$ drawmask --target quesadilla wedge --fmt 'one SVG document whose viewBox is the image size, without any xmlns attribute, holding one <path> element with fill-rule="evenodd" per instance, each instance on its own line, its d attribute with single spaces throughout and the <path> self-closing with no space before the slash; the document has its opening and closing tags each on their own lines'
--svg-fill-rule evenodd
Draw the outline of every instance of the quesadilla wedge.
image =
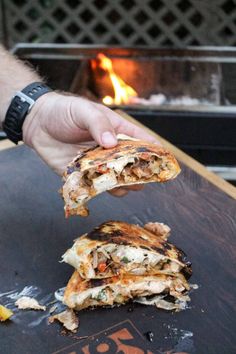
<svg viewBox="0 0 236 354">
<path fill-rule="evenodd" d="M 171 229 L 166 225 L 159 223 L 148 223 L 143 227 L 119 221 L 108 221 L 95 228 L 94 230 L 76 239 L 73 245 L 62 257 L 63 261 L 73 266 L 78 272 L 81 278 L 87 279 L 93 279 L 106 278 L 124 274 L 135 275 L 146 275 L 159 274 L 172 275 L 181 272 L 188 278 L 191 274 L 191 264 L 187 262 L 184 253 L 166 240 Z"/>
<path fill-rule="evenodd" d="M 154 182 L 165 182 L 176 177 L 180 171 L 179 165 L 172 153 L 157 145 L 125 136 L 118 136 L 118 144 L 113 148 L 107 149 L 97 146 L 82 152 L 70 163 L 64 174 L 64 178 L 65 182 L 62 188 L 62 193 L 65 204 L 65 213 L 66 217 L 73 215 L 87 216 L 89 212 L 86 204 L 90 199 L 103 192 L 117 187 Z"/>
<path fill-rule="evenodd" d="M 124 304 L 130 300 L 134 300 L 141 303 L 153 305 L 154 303 L 157 307 L 169 310 L 179 310 L 185 308 L 186 304 L 190 299 L 187 293 L 189 286 L 184 276 L 178 273 L 178 277 L 167 275 L 137 276 L 112 277 L 112 278 L 86 280 L 82 279 L 76 270 L 69 281 L 64 294 L 63 302 L 70 308 L 77 310 L 81 310 L 89 307 L 104 306 L 111 306 Z"/>
</svg>

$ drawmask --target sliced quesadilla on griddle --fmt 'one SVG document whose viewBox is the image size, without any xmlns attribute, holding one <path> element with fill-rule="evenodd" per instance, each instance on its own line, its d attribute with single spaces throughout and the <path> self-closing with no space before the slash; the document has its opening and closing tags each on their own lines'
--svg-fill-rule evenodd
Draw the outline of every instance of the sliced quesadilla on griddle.
<svg viewBox="0 0 236 354">
<path fill-rule="evenodd" d="M 143 227 L 119 221 L 108 221 L 95 228 L 94 230 L 82 236 L 76 240 L 71 248 L 62 256 L 63 261 L 73 266 L 78 272 L 81 278 L 87 279 L 92 279 L 107 278 L 119 275 L 153 275 L 157 274 L 170 275 L 175 275 L 181 272 L 188 278 L 191 274 L 191 264 L 187 262 L 184 253 L 166 240 L 170 230 L 169 226 L 159 223 L 148 223 Z"/>
<path fill-rule="evenodd" d="M 62 193 L 65 203 L 65 212 L 66 216 L 75 215 L 87 216 L 89 212 L 86 204 L 90 199 L 103 192 L 117 187 L 154 182 L 165 182 L 176 177 L 180 171 L 180 167 L 173 154 L 158 145 L 135 139 L 124 136 L 118 136 L 118 144 L 113 148 L 105 149 L 100 146 L 94 147 L 86 151 L 81 152 L 69 165 L 64 174 L 65 183 L 62 189 Z"/>
<path fill-rule="evenodd" d="M 69 281 L 64 294 L 63 302 L 70 308 L 77 310 L 81 310 L 89 307 L 121 305 L 131 300 L 145 304 L 155 305 L 160 308 L 168 310 L 179 310 L 186 307 L 186 302 L 190 300 L 189 296 L 187 294 L 189 286 L 184 276 L 180 274 L 177 276 L 163 275 L 165 274 L 148 276 L 132 276 L 128 275 L 120 277 L 118 276 L 110 278 L 85 280 L 80 277 L 79 273 L 76 270 Z"/>
</svg>

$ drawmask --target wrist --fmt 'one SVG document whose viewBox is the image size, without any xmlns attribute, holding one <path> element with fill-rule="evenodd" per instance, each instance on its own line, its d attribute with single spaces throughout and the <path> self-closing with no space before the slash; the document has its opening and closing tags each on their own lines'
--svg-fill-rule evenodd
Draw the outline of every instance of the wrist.
<svg viewBox="0 0 236 354">
<path fill-rule="evenodd" d="M 36 81 L 30 84 L 25 87 L 20 91 L 16 91 L 11 101 L 6 113 L 5 119 L 3 123 L 3 129 L 6 134 L 8 138 L 16 144 L 23 139 L 23 125 L 26 118 L 35 104 L 36 101 L 43 95 L 51 91 L 51 89 L 41 82 Z"/>
<path fill-rule="evenodd" d="M 24 122 L 23 127 L 22 125 L 23 139 L 24 143 L 31 147 L 34 147 L 35 141 L 40 139 L 39 135 L 40 131 L 46 133 L 45 125 L 45 121 L 49 118 L 51 114 L 52 103 L 58 99 L 58 94 L 51 91 L 39 97 L 30 111 L 27 115 Z"/>
</svg>

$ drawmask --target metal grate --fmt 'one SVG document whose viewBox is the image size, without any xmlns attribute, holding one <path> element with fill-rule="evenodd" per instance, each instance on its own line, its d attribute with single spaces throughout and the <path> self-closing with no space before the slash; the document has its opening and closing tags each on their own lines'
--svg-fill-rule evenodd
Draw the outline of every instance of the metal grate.
<svg viewBox="0 0 236 354">
<path fill-rule="evenodd" d="M 111 0 L 36 0 L 0 0 L 4 4 L 3 9 L 6 26 L 4 36 L 8 41 L 8 45 L 11 46 L 18 42 L 37 42 L 99 44 L 104 44 L 130 46 L 140 45 L 147 46 L 175 46 L 180 47 L 188 45 L 236 45 L 236 0 Z"/>
</svg>

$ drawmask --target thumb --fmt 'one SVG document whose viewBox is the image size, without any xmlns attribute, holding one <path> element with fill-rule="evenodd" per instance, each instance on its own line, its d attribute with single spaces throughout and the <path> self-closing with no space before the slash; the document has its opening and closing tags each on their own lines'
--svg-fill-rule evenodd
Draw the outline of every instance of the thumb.
<svg viewBox="0 0 236 354">
<path fill-rule="evenodd" d="M 114 133 L 108 130 L 104 130 L 101 135 L 101 141 L 100 145 L 106 148 L 110 148 L 116 146 L 117 144 L 117 139 Z"/>
</svg>

